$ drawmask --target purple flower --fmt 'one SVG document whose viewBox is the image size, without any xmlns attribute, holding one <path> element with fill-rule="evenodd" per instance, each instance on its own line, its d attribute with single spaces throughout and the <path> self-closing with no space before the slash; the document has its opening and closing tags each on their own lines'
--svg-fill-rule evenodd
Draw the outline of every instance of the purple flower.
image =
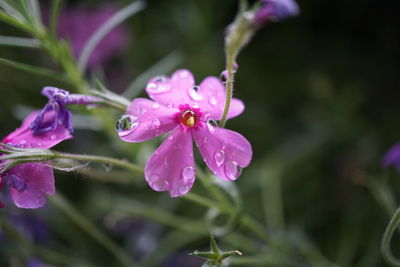
<svg viewBox="0 0 400 267">
<path fill-rule="evenodd" d="M 108 3 L 97 8 L 81 7 L 69 8 L 62 11 L 59 17 L 57 34 L 60 37 L 68 39 L 71 44 L 73 53 L 77 58 L 82 51 L 86 43 L 94 32 L 105 22 L 115 14 L 118 10 L 112 4 Z M 124 27 L 121 25 L 111 31 L 99 44 L 93 52 L 89 60 L 88 65 L 88 69 L 100 66 L 104 64 L 115 56 L 120 54 L 126 46 L 128 37 L 128 33 Z"/>
<path fill-rule="evenodd" d="M 41 94 L 49 98 L 49 101 L 41 111 L 39 111 L 36 117 L 29 126 L 32 131 L 33 135 L 38 135 L 45 132 L 54 131 L 60 124 L 71 132 L 69 133 L 73 133 L 72 117 L 71 112 L 64 106 L 70 104 L 93 104 L 101 100 L 96 97 L 84 95 L 76 94 L 71 94 L 65 90 L 53 87 L 44 87 Z"/>
<path fill-rule="evenodd" d="M 387 152 L 384 157 L 383 162 L 384 167 L 388 167 L 393 164 L 400 173 L 400 142 L 397 142 L 399 143 L 394 144 Z"/>
<path fill-rule="evenodd" d="M 127 109 L 127 113 L 118 121 L 117 126 L 118 133 L 121 139 L 127 142 L 141 142 L 161 135 L 167 132 L 172 131 L 158 149 L 152 154 L 145 167 L 145 179 L 153 190 L 160 191 L 169 191 L 171 197 L 177 197 L 186 194 L 191 188 L 195 179 L 195 166 L 193 152 L 193 138 L 205 162 L 215 175 L 223 179 L 232 181 L 238 178 L 241 172 L 241 168 L 248 166 L 252 157 L 252 149 L 250 143 L 241 135 L 235 132 L 215 126 L 214 122 L 222 117 L 226 97 L 224 86 L 217 77 L 206 77 L 199 86 L 195 85 L 193 74 L 187 70 L 177 70 L 171 78 L 159 77 L 151 78 L 147 85 L 146 91 L 152 100 L 141 98 L 135 99 Z M 239 99 L 232 99 L 230 111 L 227 118 L 235 117 L 244 111 L 244 105 Z"/>
<path fill-rule="evenodd" d="M 45 195 L 55 195 L 54 176 L 52 168 L 43 163 L 24 163 L 16 166 L 5 172 L 0 174 L 0 185 L 6 183 L 9 187 L 12 199 L 16 206 L 22 208 L 38 208 L 44 206 L 46 202 Z M 35 118 L 40 117 L 41 111 L 37 111 L 30 114 L 23 122 L 20 128 L 15 130 L 2 140 L 2 143 L 21 148 L 40 148 L 47 149 L 52 147 L 64 140 L 72 138 L 70 130 L 60 124 L 56 124 L 56 128 L 35 135 L 29 126 L 34 122 Z M 45 113 L 42 117 L 42 123 L 45 125 L 54 125 L 53 120 L 54 120 L 56 111 L 52 110 Z M 0 166 L 3 164 L 0 160 Z"/>
<path fill-rule="evenodd" d="M 272 21 L 279 21 L 285 19 L 289 17 L 299 15 L 299 8 L 297 4 L 294 0 L 261 0 L 263 6 L 256 12 L 255 17 L 255 22 L 257 25 L 261 25 L 267 22 Z"/>
</svg>

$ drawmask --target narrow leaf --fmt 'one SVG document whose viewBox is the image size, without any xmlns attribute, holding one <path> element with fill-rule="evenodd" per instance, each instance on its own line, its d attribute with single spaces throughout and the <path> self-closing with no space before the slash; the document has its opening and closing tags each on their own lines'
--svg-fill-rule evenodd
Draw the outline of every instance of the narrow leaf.
<svg viewBox="0 0 400 267">
<path fill-rule="evenodd" d="M 55 80 L 62 80 L 60 81 L 68 82 L 67 81 L 63 75 L 61 74 L 45 68 L 34 66 L 29 65 L 2 58 L 0 58 L 0 64 L 3 64 L 20 70 L 38 75 L 47 77 L 51 78 Z"/>
<path fill-rule="evenodd" d="M 40 43 L 38 40 L 30 38 L 26 38 L 10 36 L 1 36 L 0 34 L 0 45 L 5 45 L 22 47 L 33 48 L 38 48 L 40 47 Z"/>
</svg>

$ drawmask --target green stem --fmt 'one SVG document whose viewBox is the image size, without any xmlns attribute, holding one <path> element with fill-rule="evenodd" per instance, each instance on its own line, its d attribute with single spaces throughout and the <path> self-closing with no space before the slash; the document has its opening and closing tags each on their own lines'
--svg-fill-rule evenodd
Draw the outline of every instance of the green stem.
<svg viewBox="0 0 400 267">
<path fill-rule="evenodd" d="M 75 154 L 52 151 L 51 151 L 53 154 L 50 159 L 60 158 L 76 160 L 81 161 L 96 162 L 101 163 L 110 164 L 131 170 L 140 174 L 143 174 L 143 168 L 135 164 L 129 162 L 125 160 L 122 160 L 110 157 L 103 156 L 89 155 Z"/>
<path fill-rule="evenodd" d="M 63 212 L 78 226 L 88 233 L 92 238 L 98 242 L 105 248 L 124 266 L 139 266 L 125 251 L 119 248 L 117 244 L 106 235 L 102 231 L 96 227 L 96 225 L 88 220 L 83 216 L 70 204 L 67 201 L 59 192 L 58 194 L 53 196 L 49 198 L 50 202 L 58 208 Z"/>
<path fill-rule="evenodd" d="M 233 51 L 229 49 L 227 49 L 227 60 L 226 65 L 227 69 L 226 86 L 226 96 L 225 105 L 222 117 L 220 122 L 220 126 L 223 127 L 225 126 L 228 114 L 230 108 L 231 100 L 233 95 L 234 77 L 234 71 L 235 59 L 237 51 Z"/>
<path fill-rule="evenodd" d="M 399 225 L 400 223 L 400 208 L 398 208 L 395 212 L 388 225 L 383 236 L 381 244 L 381 250 L 382 254 L 386 261 L 395 266 L 400 266 L 400 259 L 396 258 L 393 254 L 390 247 L 391 240 L 393 236 L 394 232 Z"/>
</svg>

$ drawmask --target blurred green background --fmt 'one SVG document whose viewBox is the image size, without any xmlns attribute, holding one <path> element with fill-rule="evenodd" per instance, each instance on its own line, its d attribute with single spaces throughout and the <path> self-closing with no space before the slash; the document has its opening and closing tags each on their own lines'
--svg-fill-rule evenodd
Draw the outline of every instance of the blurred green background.
<svg viewBox="0 0 400 267">
<path fill-rule="evenodd" d="M 254 160 L 235 184 L 242 195 L 243 209 L 281 237 L 282 247 L 293 242 L 303 232 L 325 257 L 340 266 L 386 266 L 380 255 L 380 241 L 391 212 L 382 205 L 388 198 L 393 208 L 400 185 L 395 169 L 383 170 L 382 158 L 388 148 L 399 140 L 400 58 L 399 1 L 299 1 L 301 16 L 263 27 L 239 56 L 234 96 L 244 101 L 246 109 L 242 115 L 228 122 L 227 127 L 243 134 L 253 144 Z M 56 173 L 57 189 L 86 216 L 137 259 L 148 259 L 147 266 L 199 266 L 202 262 L 186 254 L 191 251 L 207 249 L 209 237 L 206 233 L 191 233 L 172 224 L 184 225 L 186 220 L 155 219 L 159 213 L 151 208 L 169 212 L 175 216 L 201 222 L 207 210 L 183 199 L 170 199 L 167 193 L 152 192 L 140 176 L 98 165 L 97 171 L 105 171 L 107 177 L 101 180 L 82 173 Z M 145 10 L 123 23 L 129 34 L 129 42 L 124 52 L 94 71 L 96 75 L 105 73 L 110 89 L 120 93 L 140 74 L 172 52 L 172 62 L 193 72 L 198 83 L 208 75 L 218 76 L 224 68 L 223 37 L 225 28 L 235 17 L 238 1 L 190 0 L 149 1 Z M 40 210 L 13 210 L 11 205 L 3 208 L 2 213 L 28 214 L 42 218 L 52 234 L 46 245 L 68 256 L 71 261 L 64 264 L 72 266 L 81 259 L 90 266 L 119 266 L 107 252 L 52 205 Z M 60 82 L 0 65 L 0 134 L 5 136 L 20 124 L 20 120 L 27 108 L 39 109 L 47 102 L 40 92 L 43 86 L 51 85 L 73 91 Z M 91 129 L 77 128 L 74 140 L 65 142 L 56 149 L 64 151 L 125 157 L 142 165 L 161 139 L 136 145 L 124 143 L 96 130 L 96 123 Z M 28 64 L 58 69 L 46 53 L 36 49 L 0 46 L 0 57 Z M 8 238 L 1 240 L 0 266 L 23 266 L 34 253 L 22 243 Z M 319 266 L 292 251 L 289 261 L 255 266 Z M 268 247 L 260 246 L 259 237 L 250 235 L 256 250 L 243 251 L 245 255 L 268 254 Z M 74 7 L 85 6 L 96 7 L 106 1 L 64 1 L 64 6 Z M 0 35 L 27 36 L 10 26 L 0 23 Z M 228 250 L 239 249 L 221 237 L 221 247 Z M 277 180 L 281 186 L 281 194 L 269 186 Z M 111 1 L 118 7 L 123 7 L 132 1 Z M 116 205 L 123 205 L 128 212 L 113 212 Z M 194 192 L 203 192 L 198 181 L 194 185 Z M 400 245 L 395 240 L 392 251 L 399 251 Z M 80 118 L 83 126 L 88 125 L 88 118 Z M 112 182 L 113 176 L 121 179 L 121 183 Z M 239 266 L 252 266 L 252 264 L 235 263 Z M 281 222 L 284 217 L 284 228 L 277 227 Z M 239 227 L 233 231 L 247 232 Z M 45 7 L 49 2 L 40 1 Z"/>
</svg>

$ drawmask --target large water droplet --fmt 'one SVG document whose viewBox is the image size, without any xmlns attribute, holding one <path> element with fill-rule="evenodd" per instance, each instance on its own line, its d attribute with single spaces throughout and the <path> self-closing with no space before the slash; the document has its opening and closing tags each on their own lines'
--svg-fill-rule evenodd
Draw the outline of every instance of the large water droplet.
<svg viewBox="0 0 400 267">
<path fill-rule="evenodd" d="M 215 152 L 214 157 L 215 163 L 216 163 L 218 167 L 222 166 L 223 162 L 224 164 L 225 158 L 225 152 L 222 150 L 217 150 L 219 151 Z"/>
<path fill-rule="evenodd" d="M 233 161 L 229 161 L 225 163 L 225 165 L 224 170 L 226 175 L 229 179 L 233 180 L 237 179 L 240 175 L 242 171 L 242 168 L 239 166 L 238 166 L 237 162 Z"/>
<path fill-rule="evenodd" d="M 154 129 L 158 129 L 160 125 L 160 120 L 156 118 L 157 119 L 153 119 L 152 124 L 152 128 Z"/>
<path fill-rule="evenodd" d="M 209 99 L 209 104 L 213 106 L 217 105 L 217 99 L 213 96 L 212 95 Z"/>
<path fill-rule="evenodd" d="M 118 133 L 120 136 L 124 136 L 130 133 L 137 128 L 139 124 L 138 117 L 131 115 L 124 115 L 117 121 L 116 125 L 116 129 Z"/>
<path fill-rule="evenodd" d="M 188 166 L 184 168 L 182 172 L 182 177 L 184 182 L 187 183 L 191 181 L 195 178 L 195 168 L 192 166 Z"/>
<path fill-rule="evenodd" d="M 213 119 L 209 119 L 208 122 L 210 125 L 217 127 L 218 125 L 218 124 L 217 120 Z"/>
<path fill-rule="evenodd" d="M 195 101 L 201 101 L 203 99 L 203 95 L 197 91 L 199 91 L 199 86 L 194 86 L 188 89 L 188 93 L 191 99 Z"/>
<path fill-rule="evenodd" d="M 156 175 L 153 175 L 151 178 L 152 182 L 151 185 L 152 189 L 156 190 L 157 191 L 164 191 L 169 189 L 169 182 L 167 180 L 161 179 Z"/>
<path fill-rule="evenodd" d="M 169 84 L 163 83 L 152 82 L 148 83 L 146 87 L 146 91 L 147 91 L 151 94 L 159 94 L 167 92 L 171 90 L 171 88 Z"/>
<path fill-rule="evenodd" d="M 222 71 L 220 75 L 220 79 L 223 84 L 226 84 L 228 79 L 228 72 L 229 71 L 225 70 L 223 71 Z"/>
<path fill-rule="evenodd" d="M 178 190 L 180 195 L 183 195 L 187 193 L 190 189 L 190 185 L 186 184 L 181 186 L 180 186 Z"/>
</svg>

